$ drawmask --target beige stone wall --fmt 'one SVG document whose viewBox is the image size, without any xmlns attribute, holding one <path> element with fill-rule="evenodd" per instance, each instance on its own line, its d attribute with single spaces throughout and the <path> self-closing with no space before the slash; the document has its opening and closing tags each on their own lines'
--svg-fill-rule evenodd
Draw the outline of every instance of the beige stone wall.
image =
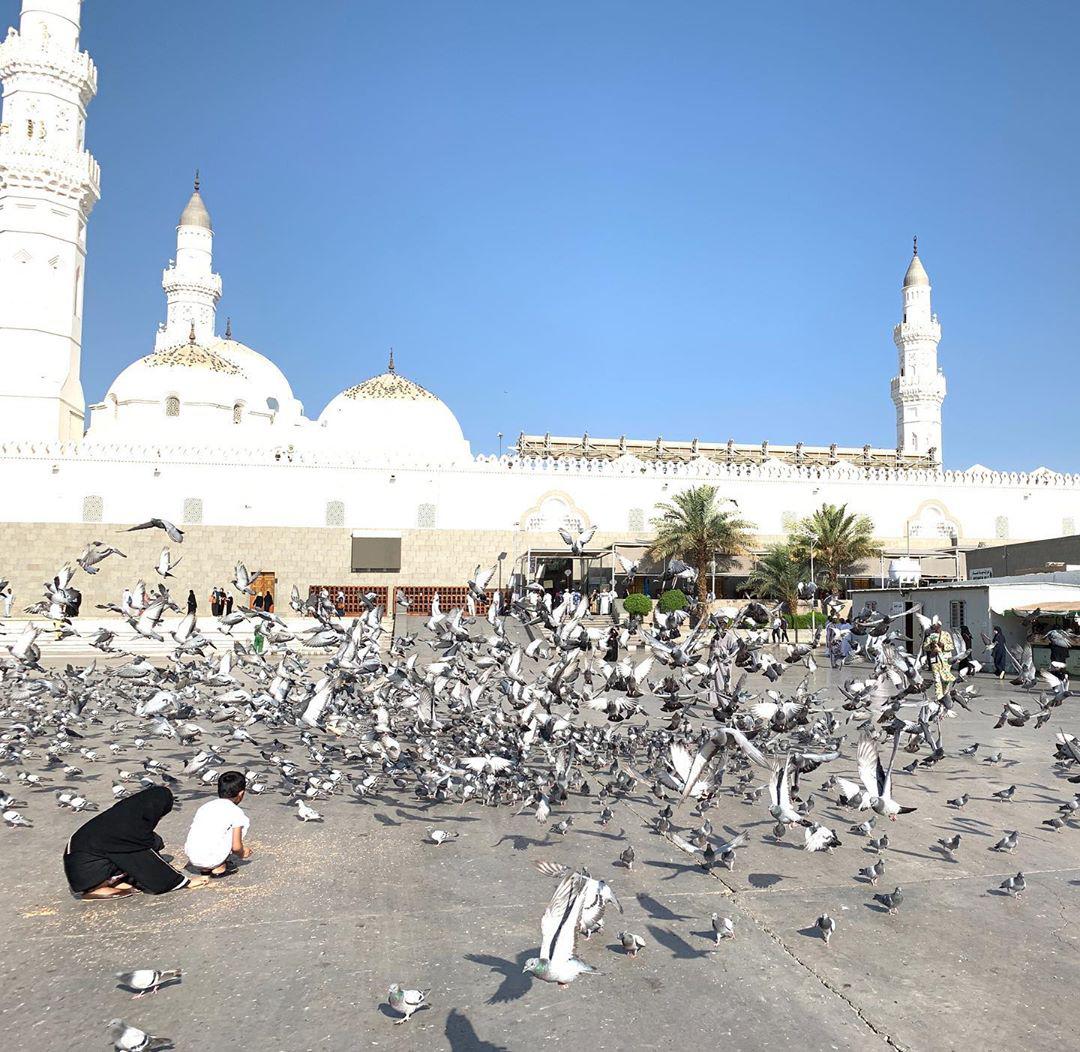
<svg viewBox="0 0 1080 1052">
<path fill-rule="evenodd" d="M 186 526 L 184 543 L 172 544 L 161 530 L 128 533 L 122 524 L 0 523 L 0 575 L 10 580 L 15 593 L 15 611 L 20 611 L 42 596 L 42 585 L 67 564 L 72 566 L 90 540 L 100 540 L 123 551 L 128 558 L 108 557 L 93 577 L 77 568 L 74 584 L 83 594 L 83 613 L 90 615 L 95 604 L 120 601 L 123 589 L 142 579 L 153 589 L 160 580 L 154 569 L 163 546 L 181 561 L 168 583 L 174 599 L 183 606 L 188 590 L 194 588 L 202 614 L 209 613 L 209 593 L 216 584 L 230 590 L 236 561 L 242 561 L 251 572 L 268 571 L 277 574 L 277 605 L 282 608 L 294 583 L 305 596 L 310 584 L 374 586 L 417 585 L 463 586 L 478 563 L 490 565 L 502 550 L 508 552 L 502 579 L 507 582 L 517 560 L 528 548 L 565 549 L 558 534 L 489 530 L 402 530 L 402 566 L 400 574 L 351 574 L 351 530 L 336 528 Z M 589 546 L 594 549 L 637 537 L 633 534 L 598 533 Z"/>
</svg>

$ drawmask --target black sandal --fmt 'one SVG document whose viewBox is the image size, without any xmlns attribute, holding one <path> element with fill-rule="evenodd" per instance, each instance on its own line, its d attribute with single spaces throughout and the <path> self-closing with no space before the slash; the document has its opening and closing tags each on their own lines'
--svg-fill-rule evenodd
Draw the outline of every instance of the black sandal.
<svg viewBox="0 0 1080 1052">
<path fill-rule="evenodd" d="M 220 873 L 209 872 L 207 875 L 212 879 L 221 879 L 235 874 L 239 871 L 239 867 L 231 860 L 225 863 L 225 867 Z"/>
</svg>

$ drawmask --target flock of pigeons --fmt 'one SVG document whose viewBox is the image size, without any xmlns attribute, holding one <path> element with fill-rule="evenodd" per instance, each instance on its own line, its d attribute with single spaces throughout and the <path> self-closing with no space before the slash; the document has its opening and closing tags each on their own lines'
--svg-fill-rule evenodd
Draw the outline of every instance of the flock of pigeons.
<svg viewBox="0 0 1080 1052">
<path fill-rule="evenodd" d="M 268 645 L 262 654 L 238 637 L 224 650 L 202 635 L 195 615 L 184 616 L 164 635 L 165 612 L 180 614 L 165 584 L 175 564 L 169 556 L 158 561 L 160 584 L 143 609 L 124 612 L 132 633 L 169 644 L 162 662 L 126 654 L 119 629 L 85 637 L 88 646 L 121 663 L 45 668 L 37 637 L 44 631 L 74 636 L 76 627 L 63 617 L 29 623 L 0 653 L 0 813 L 7 827 L 27 828 L 46 794 L 72 813 L 96 810 L 145 785 L 164 781 L 180 791 L 210 787 L 226 766 L 246 767 L 250 794 L 278 792 L 290 801 L 300 822 L 322 822 L 321 802 L 344 793 L 363 800 L 406 796 L 434 804 L 497 806 L 531 814 L 558 838 L 584 806 L 605 826 L 623 797 L 655 803 L 654 830 L 703 871 L 732 869 L 753 833 L 719 836 L 708 814 L 725 797 L 742 801 L 769 823 L 766 841 L 796 836 L 806 852 L 833 852 L 847 835 L 865 838 L 876 858 L 858 877 L 875 887 L 884 873 L 891 824 L 915 810 L 895 782 L 898 772 L 929 771 L 947 755 L 942 730 L 957 708 L 969 709 L 978 693 L 969 675 L 979 664 L 957 654 L 958 679 L 939 702 L 927 675 L 890 619 L 870 612 L 852 624 L 860 670 L 839 684 L 839 699 L 813 686 L 813 646 L 767 647 L 768 612 L 746 607 L 731 618 L 712 617 L 691 628 L 684 615 L 659 616 L 638 631 L 644 650 L 612 662 L 603 660 L 605 631 L 588 626 L 586 600 L 547 607 L 536 582 L 509 605 L 485 589 L 492 573 L 476 567 L 465 609 L 441 610 L 437 596 L 418 632 L 385 640 L 383 612 L 370 596 L 365 615 L 344 622 L 327 595 L 290 596 L 294 619 L 310 619 L 302 631 L 266 610 L 238 609 L 217 623 L 226 635 L 243 622 L 257 622 Z M 524 973 L 562 987 L 595 970 L 579 956 L 579 941 L 601 931 L 608 908 L 623 909 L 611 885 L 579 867 L 543 861 L 536 868 L 558 882 L 540 922 L 539 954 L 525 962 Z M 998 725 L 1041 727 L 1070 694 L 1065 676 L 1039 673 L 1021 656 L 1014 682 L 1026 695 L 1006 703 Z M 169 1045 L 120 1019 L 109 1028 L 115 1049 L 138 1052 Z M 146 968 L 119 976 L 121 985 L 139 994 L 181 981 L 182 972 Z M 76 569 L 63 567 L 33 610 L 42 615 L 63 609 Z M 1080 741 L 1057 731 L 1054 760 L 1073 783 L 1080 781 Z M 427 1003 L 428 992 L 393 984 L 387 1001 L 403 1023 Z M 815 819 L 815 794 L 851 810 L 851 828 L 839 831 Z M 122 552 L 95 540 L 73 563 L 85 574 Z M 1043 823 L 1057 832 L 1080 820 L 1080 795 Z M 899 887 L 873 894 L 883 911 L 901 910 L 905 892 Z M 183 531 L 162 519 L 134 528 L 163 530 L 172 544 L 183 543 Z M 712 915 L 716 944 L 735 935 L 732 918 Z M 618 941 L 631 958 L 646 946 L 641 935 L 623 930 Z M 826 945 L 838 930 L 835 919 L 822 913 L 815 925 Z M 933 848 L 954 859 L 963 842 L 959 831 Z M 183 750 L 187 760 L 169 762 L 154 755 L 156 743 Z M 1012 854 L 1022 834 L 1012 829 L 992 849 Z M 1020 871 L 1000 886 L 1010 896 L 1025 892 Z M 440 847 L 457 834 L 433 828 L 426 839 Z M 251 576 L 238 564 L 233 584 L 249 593 Z M 632 870 L 636 851 L 628 843 L 618 863 Z M 811 793 L 804 782 L 820 769 L 825 781 Z M 109 790 L 96 774 L 119 768 Z M 958 810 L 970 799 L 966 792 L 948 803 Z M 1015 785 L 994 794 L 1008 801 Z"/>
</svg>

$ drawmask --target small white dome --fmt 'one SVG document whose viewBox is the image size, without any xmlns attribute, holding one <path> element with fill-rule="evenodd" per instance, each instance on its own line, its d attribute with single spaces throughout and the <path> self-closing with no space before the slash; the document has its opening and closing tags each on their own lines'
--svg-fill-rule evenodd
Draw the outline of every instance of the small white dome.
<svg viewBox="0 0 1080 1052">
<path fill-rule="evenodd" d="M 317 421 L 325 434 L 327 443 L 339 448 L 347 448 L 377 459 L 406 463 L 443 464 L 471 459 L 470 447 L 453 412 L 433 393 L 395 372 L 391 361 L 390 369 L 340 393 L 326 407 Z"/>
<path fill-rule="evenodd" d="M 276 431 L 285 439 L 290 429 L 304 423 L 301 404 L 294 397 L 287 379 L 271 361 L 252 349 L 231 340 L 216 339 L 205 347 L 192 341 L 155 352 L 131 364 L 118 375 L 101 403 L 92 406 L 88 439 L 110 441 L 213 443 L 245 444 L 272 441 Z"/>
<path fill-rule="evenodd" d="M 930 282 L 928 276 L 919 256 L 915 253 L 905 274 L 903 285 L 904 288 L 915 286 L 929 286 Z"/>
</svg>

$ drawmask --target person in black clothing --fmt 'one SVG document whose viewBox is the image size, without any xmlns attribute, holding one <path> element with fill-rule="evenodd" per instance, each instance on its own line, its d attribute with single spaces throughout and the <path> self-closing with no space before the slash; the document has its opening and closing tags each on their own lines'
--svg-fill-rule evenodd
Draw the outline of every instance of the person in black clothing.
<svg viewBox="0 0 1080 1052">
<path fill-rule="evenodd" d="M 212 591 L 210 596 L 211 604 L 211 615 L 217 617 L 221 616 L 222 611 L 221 594 L 219 589 L 216 586 Z"/>
<path fill-rule="evenodd" d="M 957 672 L 974 672 L 975 668 L 973 660 L 972 651 L 973 642 L 970 630 L 964 623 L 959 628 L 959 634 L 964 644 L 965 652 L 957 666 Z"/>
<path fill-rule="evenodd" d="M 196 614 L 197 610 L 197 600 L 193 590 L 189 590 L 189 594 L 187 598 L 187 612 L 191 615 Z"/>
<path fill-rule="evenodd" d="M 612 627 L 608 634 L 606 642 L 605 661 L 613 663 L 618 661 L 619 651 L 619 631 L 616 627 Z"/>
<path fill-rule="evenodd" d="M 72 892 L 85 899 L 110 898 L 130 894 L 135 889 L 151 894 L 161 894 L 188 886 L 197 887 L 209 882 L 207 877 L 186 878 L 159 855 L 165 844 L 154 828 L 173 807 L 173 795 L 167 787 L 155 785 L 122 800 L 84 824 L 69 838 L 63 858 L 64 870 Z"/>
<path fill-rule="evenodd" d="M 263 597 L 263 605 L 262 609 L 268 613 L 273 611 L 273 596 L 268 590 Z"/>
<path fill-rule="evenodd" d="M 263 603 L 264 601 L 261 595 L 256 594 L 252 605 L 254 609 L 262 611 L 263 607 Z"/>
<path fill-rule="evenodd" d="M 233 594 L 229 593 L 225 595 L 224 602 L 224 614 L 227 616 L 232 613 L 234 601 Z"/>
<path fill-rule="evenodd" d="M 83 597 L 81 592 L 73 586 L 68 589 L 70 596 L 70 601 L 67 605 L 67 616 L 76 618 L 79 614 Z"/>
</svg>

